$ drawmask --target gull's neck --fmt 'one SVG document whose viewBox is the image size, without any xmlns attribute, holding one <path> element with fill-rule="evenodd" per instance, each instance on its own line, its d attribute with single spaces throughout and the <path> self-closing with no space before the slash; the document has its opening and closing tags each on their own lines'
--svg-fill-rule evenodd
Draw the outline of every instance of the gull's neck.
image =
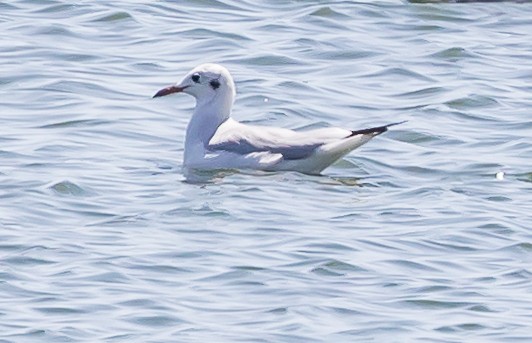
<svg viewBox="0 0 532 343">
<path fill-rule="evenodd" d="M 196 105 L 191 119 L 187 127 L 185 143 L 185 160 L 187 160 L 187 150 L 191 150 L 199 145 L 206 147 L 220 125 L 228 119 L 230 118 L 232 103 L 233 105 L 234 97 L 233 92 L 227 91 L 218 93 L 215 97 L 205 100 L 196 98 Z"/>
</svg>

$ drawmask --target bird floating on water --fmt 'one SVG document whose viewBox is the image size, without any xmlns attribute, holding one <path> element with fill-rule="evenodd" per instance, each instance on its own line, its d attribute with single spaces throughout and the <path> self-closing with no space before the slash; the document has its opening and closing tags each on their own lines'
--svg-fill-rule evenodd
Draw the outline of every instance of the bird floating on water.
<svg viewBox="0 0 532 343">
<path fill-rule="evenodd" d="M 231 110 L 236 94 L 234 81 L 228 70 L 221 65 L 208 63 L 200 65 L 193 69 L 178 83 L 158 91 L 153 98 L 181 92 L 192 95 L 196 100 L 196 106 L 187 128 L 183 163 L 186 170 L 241 169 L 250 169 L 270 171 L 296 171 L 309 174 L 320 174 L 323 170 L 348 153 L 366 143 L 374 137 L 387 131 L 390 126 L 401 124 L 401 122 L 359 130 L 349 130 L 341 128 L 323 128 L 306 131 L 296 131 L 284 128 L 250 125 L 241 123 L 231 118 Z"/>
</svg>

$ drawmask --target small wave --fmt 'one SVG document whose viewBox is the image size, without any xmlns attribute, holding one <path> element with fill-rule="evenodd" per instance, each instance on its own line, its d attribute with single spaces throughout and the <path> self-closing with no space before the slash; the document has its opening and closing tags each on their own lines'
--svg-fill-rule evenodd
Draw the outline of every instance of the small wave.
<svg viewBox="0 0 532 343">
<path fill-rule="evenodd" d="M 80 186 L 72 182 L 68 181 L 62 181 L 49 186 L 48 188 L 55 192 L 55 193 L 63 195 L 80 196 L 88 195 L 89 193 L 84 189 Z"/>
<path fill-rule="evenodd" d="M 127 12 L 118 12 L 111 14 L 110 14 L 90 21 L 93 22 L 110 22 L 128 20 L 134 20 L 133 16 Z"/>
</svg>

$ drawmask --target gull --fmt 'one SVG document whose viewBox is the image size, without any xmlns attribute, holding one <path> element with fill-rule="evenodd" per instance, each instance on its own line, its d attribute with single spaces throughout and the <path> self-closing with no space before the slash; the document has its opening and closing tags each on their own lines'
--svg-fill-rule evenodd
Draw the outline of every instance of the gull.
<svg viewBox="0 0 532 343">
<path fill-rule="evenodd" d="M 153 97 L 160 97 L 182 92 L 193 96 L 196 100 L 196 105 L 186 131 L 183 167 L 187 170 L 248 169 L 271 171 L 296 171 L 308 174 L 320 174 L 323 170 L 348 153 L 366 143 L 376 136 L 386 132 L 389 127 L 403 122 L 392 123 L 387 125 L 357 130 L 330 127 L 303 131 L 295 131 L 291 129 L 243 124 L 231 118 L 231 111 L 236 95 L 235 84 L 231 75 L 225 67 L 217 64 L 209 63 L 200 65 L 193 69 L 178 83 L 160 90 Z"/>
</svg>

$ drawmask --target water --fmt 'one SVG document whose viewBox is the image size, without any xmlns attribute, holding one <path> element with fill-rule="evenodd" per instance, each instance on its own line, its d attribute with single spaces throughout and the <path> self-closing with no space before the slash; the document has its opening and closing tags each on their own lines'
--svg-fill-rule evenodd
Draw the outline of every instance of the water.
<svg viewBox="0 0 532 343">
<path fill-rule="evenodd" d="M 269 6 L 250 1 L 214 0 L 167 2 L 36 1 L 16 0 L 0 3 L 0 342 L 528 342 L 532 340 L 531 130 L 532 10 L 529 4 L 412 4 L 404 2 L 278 1 Z M 157 90 L 180 79 L 192 67 L 207 60 L 222 63 L 234 73 L 239 93 L 233 116 L 252 123 L 298 128 L 332 125 L 355 129 L 408 119 L 337 163 L 320 176 L 285 173 L 226 172 L 208 175 L 202 183 L 186 182 L 181 169 L 184 134 L 194 100 L 184 95 L 151 100 Z"/>
</svg>

